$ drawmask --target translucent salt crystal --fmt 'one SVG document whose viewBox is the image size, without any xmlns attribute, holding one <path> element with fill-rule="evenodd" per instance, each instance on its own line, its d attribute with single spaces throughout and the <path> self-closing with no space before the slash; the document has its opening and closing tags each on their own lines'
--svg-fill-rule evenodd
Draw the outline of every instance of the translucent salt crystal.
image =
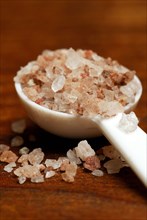
<svg viewBox="0 0 147 220">
<path fill-rule="evenodd" d="M 28 149 L 30 148 L 24 147 L 20 149 L 19 152 L 20 155 L 28 154 L 30 150 Z"/>
<path fill-rule="evenodd" d="M 119 123 L 119 128 L 123 131 L 127 133 L 135 131 L 137 128 L 137 124 L 138 126 L 139 121 L 134 112 L 129 113 L 131 114 L 127 114 L 123 113 L 122 116 L 122 117 Z"/>
<path fill-rule="evenodd" d="M 65 63 L 65 64 L 69 69 L 74 70 L 81 66 L 81 57 L 79 55 L 74 49 L 70 48 L 68 51 L 67 59 Z"/>
<path fill-rule="evenodd" d="M 83 163 L 84 168 L 88 169 L 89 170 L 94 171 L 96 169 L 101 167 L 99 158 L 95 155 L 94 156 L 90 156 L 86 158 L 84 164 Z"/>
<path fill-rule="evenodd" d="M 99 113 L 102 115 L 110 117 L 116 115 L 116 114 L 124 111 L 124 109 L 122 105 L 117 101 L 108 101 L 110 102 L 103 100 L 101 100 L 98 104 L 99 109 Z"/>
<path fill-rule="evenodd" d="M 67 156 L 70 162 L 77 164 L 81 164 L 82 163 L 79 157 L 77 157 L 75 150 L 72 150 L 70 148 L 67 152 Z"/>
<path fill-rule="evenodd" d="M 33 151 L 29 153 L 28 158 L 29 162 L 33 165 L 38 164 L 40 164 L 44 158 L 44 153 L 43 153 L 41 148 L 37 148 L 33 150 Z"/>
<path fill-rule="evenodd" d="M 92 175 L 100 177 L 104 175 L 104 172 L 102 170 L 98 169 L 95 170 L 91 172 L 93 173 L 91 173 Z"/>
<path fill-rule="evenodd" d="M 60 75 L 56 77 L 51 86 L 51 88 L 54 92 L 58 92 L 58 91 L 62 90 L 65 84 L 65 80 L 66 80 L 64 75 Z"/>
<path fill-rule="evenodd" d="M 59 156 L 58 161 L 62 161 L 61 162 L 60 170 L 63 171 L 67 170 L 66 169 L 67 163 L 68 165 L 70 161 L 69 160 L 67 157 L 60 157 Z"/>
<path fill-rule="evenodd" d="M 121 168 L 123 167 L 123 164 L 121 160 L 119 159 L 114 159 L 110 160 L 103 164 L 105 165 L 103 165 L 107 170 L 108 174 L 112 174 L 119 173 Z"/>
<path fill-rule="evenodd" d="M 12 138 L 11 142 L 11 146 L 14 147 L 18 147 L 22 145 L 23 145 L 24 141 L 24 139 L 20 136 L 14 136 L 16 137 Z"/>
<path fill-rule="evenodd" d="M 14 162 L 10 162 L 12 163 L 7 164 L 4 168 L 5 171 L 9 173 L 12 172 L 13 168 L 16 167 L 16 163 Z"/>
<path fill-rule="evenodd" d="M 17 162 L 22 164 L 23 165 L 27 165 L 28 163 L 28 154 L 23 154 L 18 160 Z"/>
<path fill-rule="evenodd" d="M 35 176 L 31 178 L 31 182 L 36 183 L 40 183 L 44 182 L 44 176 L 42 175 L 37 175 L 39 176 Z"/>
<path fill-rule="evenodd" d="M 9 150 L 5 151 L 4 150 L 0 156 L 0 161 L 9 163 L 14 162 L 18 159 L 18 156 L 16 154 Z"/>
<path fill-rule="evenodd" d="M 104 156 L 109 158 L 112 159 L 117 159 L 121 158 L 121 156 L 119 152 L 111 145 L 107 146 L 105 146 L 102 148 L 103 154 L 106 155 Z"/>
<path fill-rule="evenodd" d="M 56 169 L 60 168 L 60 167 L 62 163 L 62 161 L 61 160 L 51 159 L 46 159 L 45 162 L 46 167 L 53 167 L 51 168 Z"/>
<path fill-rule="evenodd" d="M 84 162 L 85 161 L 87 157 L 94 156 L 95 154 L 95 152 L 91 147 L 86 140 L 79 142 L 78 146 L 76 147 L 75 148 L 76 153 L 77 157 L 81 158 Z"/>
<path fill-rule="evenodd" d="M 100 161 L 106 160 L 104 159 L 106 158 L 105 155 L 101 154 L 99 154 L 98 157 Z"/>
<path fill-rule="evenodd" d="M 26 180 L 27 178 L 24 176 L 19 176 L 18 179 L 19 184 L 23 184 Z"/>
<path fill-rule="evenodd" d="M 14 174 L 17 176 L 25 176 L 27 178 L 31 178 L 37 176 L 41 175 L 40 174 L 40 172 L 37 166 L 33 165 L 25 165 L 22 167 L 20 167 L 15 170 L 14 169 Z"/>
<path fill-rule="evenodd" d="M 74 182 L 74 178 L 77 172 L 77 165 L 74 163 L 69 163 L 71 164 L 67 164 L 65 171 L 66 172 L 61 174 L 63 180 L 67 182 Z"/>
<path fill-rule="evenodd" d="M 26 128 L 26 120 L 25 119 L 21 119 L 21 120 L 16 121 L 11 124 L 11 127 L 12 131 L 16 132 L 17 133 L 21 133 L 19 134 L 23 133 Z"/>
<path fill-rule="evenodd" d="M 40 171 L 44 171 L 46 167 L 45 166 L 44 164 L 36 164 L 36 168 L 37 166 Z"/>
<path fill-rule="evenodd" d="M 11 148 L 9 146 L 4 144 L 0 144 L 0 154 L 5 151 L 7 151 Z"/>
<path fill-rule="evenodd" d="M 52 171 L 47 171 L 45 175 L 45 178 L 49 178 L 54 176 L 56 173 L 57 172 L 50 170 Z"/>
</svg>

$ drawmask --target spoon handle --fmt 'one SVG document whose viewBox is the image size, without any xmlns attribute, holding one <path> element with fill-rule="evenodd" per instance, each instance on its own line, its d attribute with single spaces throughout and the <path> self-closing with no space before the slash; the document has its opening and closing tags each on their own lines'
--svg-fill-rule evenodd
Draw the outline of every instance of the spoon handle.
<svg viewBox="0 0 147 220">
<path fill-rule="evenodd" d="M 136 174 L 144 184 L 146 187 L 147 185 L 147 138 L 146 134 L 141 128 L 137 126 L 137 128 L 135 131 L 127 133 L 121 130 L 118 126 L 122 114 L 118 114 L 118 115 L 108 119 L 97 120 L 96 117 L 94 120 L 99 127 L 102 131 L 105 136 L 110 142 L 121 154 Z"/>
</svg>

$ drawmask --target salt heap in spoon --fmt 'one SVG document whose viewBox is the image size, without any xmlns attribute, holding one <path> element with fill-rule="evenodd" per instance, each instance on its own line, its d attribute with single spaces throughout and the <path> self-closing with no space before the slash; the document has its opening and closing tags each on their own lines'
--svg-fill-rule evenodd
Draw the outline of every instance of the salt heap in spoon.
<svg viewBox="0 0 147 220">
<path fill-rule="evenodd" d="M 31 100 L 42 106 L 53 110 L 77 115 L 88 116 L 94 116 L 99 114 L 105 117 L 110 117 L 120 112 L 124 112 L 124 107 L 129 103 L 133 102 L 138 89 L 138 85 L 134 79 L 135 71 L 131 71 L 110 58 L 105 59 L 94 52 L 90 50 L 75 50 L 71 48 L 69 49 L 61 49 L 53 51 L 47 50 L 37 57 L 37 60 L 29 63 L 19 71 L 14 79 L 17 82 L 21 83 L 23 91 Z"/>
</svg>

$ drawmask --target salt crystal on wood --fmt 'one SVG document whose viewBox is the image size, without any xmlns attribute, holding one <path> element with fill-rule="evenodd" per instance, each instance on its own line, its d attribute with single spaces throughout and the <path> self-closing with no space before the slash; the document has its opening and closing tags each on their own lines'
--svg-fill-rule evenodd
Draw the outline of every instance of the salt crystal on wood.
<svg viewBox="0 0 147 220">
<path fill-rule="evenodd" d="M 41 148 L 37 148 L 35 149 L 31 152 L 29 153 L 28 158 L 29 162 L 33 165 L 36 164 L 40 164 L 44 158 L 44 153 L 43 153 Z"/>
<path fill-rule="evenodd" d="M 12 131 L 16 132 L 17 133 L 21 133 L 19 134 L 23 133 L 26 128 L 26 120 L 25 119 L 21 119 L 21 120 L 16 121 L 11 124 L 11 127 Z"/>
<path fill-rule="evenodd" d="M 10 173 L 11 171 L 12 173 L 13 168 L 16 167 L 16 163 L 14 162 L 10 162 L 12 163 L 7 164 L 4 168 L 5 171 Z"/>
<path fill-rule="evenodd" d="M 95 152 L 91 147 L 86 140 L 79 142 L 77 147 L 75 147 L 75 152 L 76 150 L 77 157 L 81 158 L 84 162 L 85 161 L 87 157 L 94 156 L 95 154 Z"/>
<path fill-rule="evenodd" d="M 104 172 L 101 170 L 97 169 L 91 172 L 92 175 L 100 177 L 104 175 Z"/>
<path fill-rule="evenodd" d="M 121 168 L 123 167 L 123 164 L 121 160 L 119 159 L 113 159 L 111 160 L 110 160 L 104 163 L 104 166 L 107 170 L 108 174 L 112 174 L 119 173 Z"/>
<path fill-rule="evenodd" d="M 30 150 L 28 149 L 30 148 L 24 147 L 20 149 L 19 152 L 20 155 L 27 154 L 28 154 Z"/>
<path fill-rule="evenodd" d="M 56 173 L 57 172 L 50 170 L 52 171 L 47 171 L 45 175 L 45 178 L 49 178 L 54 176 Z"/>
<path fill-rule="evenodd" d="M 3 151 L 1 155 L 0 156 L 0 161 L 9 163 L 14 162 L 18 159 L 18 156 L 14 153 L 12 151 L 8 150 L 9 151 Z"/>
<path fill-rule="evenodd" d="M 7 151 L 11 148 L 9 146 L 4 144 L 0 144 L 0 154 L 5 151 Z"/>
<path fill-rule="evenodd" d="M 12 147 L 17 147 L 21 146 L 24 142 L 24 139 L 20 136 L 15 136 L 13 139 L 12 137 L 11 144 Z"/>
<path fill-rule="evenodd" d="M 26 180 L 27 178 L 24 176 L 19 176 L 18 179 L 19 184 L 23 184 Z"/>
</svg>

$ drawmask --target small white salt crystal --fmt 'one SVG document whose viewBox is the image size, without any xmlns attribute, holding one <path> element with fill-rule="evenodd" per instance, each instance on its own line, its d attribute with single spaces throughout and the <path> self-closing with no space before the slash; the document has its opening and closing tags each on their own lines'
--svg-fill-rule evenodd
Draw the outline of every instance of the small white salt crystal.
<svg viewBox="0 0 147 220">
<path fill-rule="evenodd" d="M 36 183 L 40 183 L 44 182 L 44 176 L 42 175 L 38 175 L 40 176 L 35 176 L 31 178 L 31 182 Z"/>
<path fill-rule="evenodd" d="M 65 63 L 65 64 L 69 69 L 74 70 L 81 66 L 81 57 L 80 56 L 74 49 L 70 48 L 68 52 L 67 59 Z"/>
<path fill-rule="evenodd" d="M 114 159 L 110 160 L 103 164 L 105 165 L 103 165 L 107 170 L 108 174 L 112 174 L 119 173 L 121 168 L 123 167 L 123 164 L 121 160 L 119 159 Z"/>
<path fill-rule="evenodd" d="M 85 161 L 87 157 L 94 156 L 95 154 L 95 152 L 91 147 L 86 140 L 79 142 L 78 146 L 76 147 L 75 148 L 76 153 L 77 157 L 81 158 L 83 162 L 84 161 Z"/>
<path fill-rule="evenodd" d="M 60 75 L 56 77 L 51 86 L 51 88 L 54 92 L 58 92 L 58 91 L 62 90 L 65 84 L 65 76 L 64 75 Z"/>
<path fill-rule="evenodd" d="M 12 162 L 10 163 L 5 166 L 4 167 L 4 171 L 8 172 L 8 173 L 12 172 L 13 168 L 16 167 L 16 163 L 14 162 Z"/>
<path fill-rule="evenodd" d="M 19 152 L 20 155 L 28 154 L 29 152 L 29 148 L 25 147 L 24 147 L 20 149 Z"/>
<path fill-rule="evenodd" d="M 79 157 L 77 157 L 75 150 L 72 150 L 70 148 L 67 152 L 67 156 L 70 162 L 77 164 L 81 164 L 82 163 Z"/>
<path fill-rule="evenodd" d="M 62 163 L 62 161 L 61 160 L 51 159 L 46 159 L 45 162 L 46 167 L 53 167 L 51 168 L 56 169 L 60 168 L 60 167 Z"/>
<path fill-rule="evenodd" d="M 26 120 L 25 119 L 21 119 L 21 120 L 16 121 L 11 124 L 11 128 L 13 132 L 20 133 L 20 134 L 23 133 L 26 128 Z"/>
<path fill-rule="evenodd" d="M 137 128 L 137 124 L 138 126 L 139 121 L 134 112 L 129 113 L 131 114 L 127 114 L 123 113 L 122 116 L 122 117 L 119 123 L 119 128 L 123 131 L 127 133 L 135 131 Z"/>
<path fill-rule="evenodd" d="M 11 146 L 14 147 L 18 147 L 22 145 L 23 145 L 24 141 L 24 139 L 20 136 L 14 136 L 16 137 L 12 138 L 11 142 Z"/>
<path fill-rule="evenodd" d="M 26 180 L 27 178 L 24 176 L 19 176 L 18 179 L 19 184 L 23 184 Z"/>
<path fill-rule="evenodd" d="M 5 151 L 7 151 L 11 148 L 9 146 L 4 144 L 0 144 L 0 154 Z"/>
<path fill-rule="evenodd" d="M 33 151 L 29 153 L 28 158 L 29 162 L 33 165 L 38 164 L 40 164 L 44 158 L 44 153 L 43 153 L 41 148 L 37 148 L 33 150 Z"/>
<path fill-rule="evenodd" d="M 50 170 L 52 171 L 47 171 L 45 175 L 45 178 L 49 178 L 54 176 L 56 173 L 57 172 Z"/>
<path fill-rule="evenodd" d="M 104 175 L 103 171 L 98 169 L 97 169 L 93 171 L 92 172 L 91 174 L 95 176 L 99 176 L 100 177 Z"/>
</svg>

